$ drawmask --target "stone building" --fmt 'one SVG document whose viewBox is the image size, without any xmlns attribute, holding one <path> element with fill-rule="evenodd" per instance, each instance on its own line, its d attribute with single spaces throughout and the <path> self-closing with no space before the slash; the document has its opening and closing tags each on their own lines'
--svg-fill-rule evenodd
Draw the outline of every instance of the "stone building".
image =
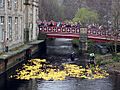
<svg viewBox="0 0 120 90">
<path fill-rule="evenodd" d="M 23 45 L 24 43 L 25 28 L 27 27 L 28 28 L 29 32 L 29 41 L 36 40 L 37 36 L 37 26 L 36 22 L 38 14 L 36 13 L 38 12 L 37 3 L 38 3 L 37 0 L 0 0 L 0 51 L 4 51 L 5 50 L 5 46 L 8 46 L 10 50 L 12 48 L 13 48 L 17 46 Z M 28 1 L 29 5 L 27 6 L 28 8 L 27 10 L 26 7 L 25 2 Z M 27 16 L 26 14 L 27 11 Z M 28 20 L 25 19 L 27 18 Z M 27 22 L 27 26 L 26 25 Z"/>
<path fill-rule="evenodd" d="M 30 33 L 29 31 L 29 41 L 32 41 L 37 39 L 37 34 L 38 34 L 37 30 L 38 30 L 37 26 L 38 14 L 38 4 L 39 0 L 29 0 L 30 5 L 29 5 L 28 9 L 29 7 L 28 16 L 29 14 L 28 19 L 29 17 L 28 22 L 29 26 L 28 24 L 29 29 Z"/>
</svg>

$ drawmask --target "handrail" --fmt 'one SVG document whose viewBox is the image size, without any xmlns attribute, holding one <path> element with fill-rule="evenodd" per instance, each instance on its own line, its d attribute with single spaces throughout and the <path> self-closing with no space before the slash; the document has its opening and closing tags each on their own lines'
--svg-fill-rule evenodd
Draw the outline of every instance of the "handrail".
<svg viewBox="0 0 120 90">
<path fill-rule="evenodd" d="M 68 34 L 80 35 L 80 28 L 76 27 L 63 27 L 51 26 L 53 27 L 47 26 L 43 26 L 45 27 L 39 27 L 39 31 L 43 33 L 50 34 L 50 33 L 53 34 L 57 34 L 55 33 L 59 34 L 63 34 L 70 35 Z M 97 39 L 95 38 L 100 39 L 112 40 L 113 41 L 115 36 L 114 35 L 114 30 L 106 30 L 95 28 L 87 28 L 87 31 L 88 39 L 91 38 Z M 117 41 L 120 41 L 120 34 L 118 34 L 117 39 Z"/>
</svg>

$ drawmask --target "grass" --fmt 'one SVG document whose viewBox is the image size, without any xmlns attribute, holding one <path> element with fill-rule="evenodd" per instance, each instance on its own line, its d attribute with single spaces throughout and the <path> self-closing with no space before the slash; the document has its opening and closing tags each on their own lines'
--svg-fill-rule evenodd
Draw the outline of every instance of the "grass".
<svg viewBox="0 0 120 90">
<path fill-rule="evenodd" d="M 110 54 L 106 55 L 102 55 L 98 54 L 96 56 L 96 63 L 99 65 L 104 65 L 108 63 L 110 63 L 114 60 L 112 60 L 112 55 Z"/>
<path fill-rule="evenodd" d="M 118 53 L 117 56 L 113 56 L 109 55 L 111 56 L 108 55 L 107 57 L 107 54 L 105 58 L 105 55 L 96 55 L 96 61 L 98 65 L 104 65 L 106 69 L 120 70 L 120 53 Z"/>
<path fill-rule="evenodd" d="M 120 62 L 118 63 L 119 62 L 115 62 L 107 64 L 104 66 L 108 69 L 120 70 Z"/>
</svg>

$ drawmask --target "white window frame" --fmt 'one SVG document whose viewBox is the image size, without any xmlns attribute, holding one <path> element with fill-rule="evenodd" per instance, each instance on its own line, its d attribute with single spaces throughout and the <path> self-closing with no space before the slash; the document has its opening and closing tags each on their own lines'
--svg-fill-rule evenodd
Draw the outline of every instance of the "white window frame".
<svg viewBox="0 0 120 90">
<path fill-rule="evenodd" d="M 12 17 L 10 16 L 8 16 L 8 30 L 9 40 L 12 40 Z"/>
<path fill-rule="evenodd" d="M 20 1 L 20 10 L 21 12 L 23 8 L 22 4 L 23 6 L 23 1 L 21 0 Z"/>
<path fill-rule="evenodd" d="M 15 17 L 15 39 L 18 40 L 18 35 L 19 37 L 18 33 L 19 35 L 18 31 L 19 27 L 18 29 L 18 17 Z"/>
<path fill-rule="evenodd" d="M 7 0 L 8 9 L 10 9 L 11 11 L 12 7 L 12 0 Z"/>
<path fill-rule="evenodd" d="M 0 16 L 0 36 L 1 34 L 0 38 L 0 42 L 3 42 L 4 40 L 4 18 L 5 20 L 4 16 Z"/>
<path fill-rule="evenodd" d="M 4 0 L 0 0 L 0 8 L 4 7 Z"/>
<path fill-rule="evenodd" d="M 20 22 L 19 20 L 20 24 L 20 38 L 22 41 L 22 29 L 23 25 L 22 24 L 22 19 L 24 18 L 20 17 Z"/>
<path fill-rule="evenodd" d="M 18 0 L 14 0 L 14 6 L 15 10 L 18 10 Z"/>
</svg>

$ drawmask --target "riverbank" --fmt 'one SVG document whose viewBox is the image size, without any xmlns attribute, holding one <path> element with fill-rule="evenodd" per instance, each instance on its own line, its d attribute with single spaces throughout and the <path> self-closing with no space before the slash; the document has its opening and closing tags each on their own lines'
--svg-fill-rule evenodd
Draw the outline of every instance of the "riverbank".
<svg viewBox="0 0 120 90">
<path fill-rule="evenodd" d="M 120 75 L 120 52 L 119 54 L 118 52 L 117 57 L 115 57 L 111 54 L 103 55 L 96 55 L 96 61 L 98 65 L 103 65 L 106 70 L 111 74 L 116 74 Z"/>
<path fill-rule="evenodd" d="M 31 42 L 23 45 L 19 47 L 15 47 L 14 49 L 11 49 L 7 52 L 3 52 L 0 56 L 0 74 L 4 73 L 5 72 L 18 64 L 24 61 L 24 60 L 28 60 L 35 57 L 32 57 L 39 52 L 40 55 L 39 56 L 44 52 L 42 51 L 46 51 L 44 50 L 43 50 L 45 46 L 44 40 L 37 40 L 32 42 Z"/>
</svg>

